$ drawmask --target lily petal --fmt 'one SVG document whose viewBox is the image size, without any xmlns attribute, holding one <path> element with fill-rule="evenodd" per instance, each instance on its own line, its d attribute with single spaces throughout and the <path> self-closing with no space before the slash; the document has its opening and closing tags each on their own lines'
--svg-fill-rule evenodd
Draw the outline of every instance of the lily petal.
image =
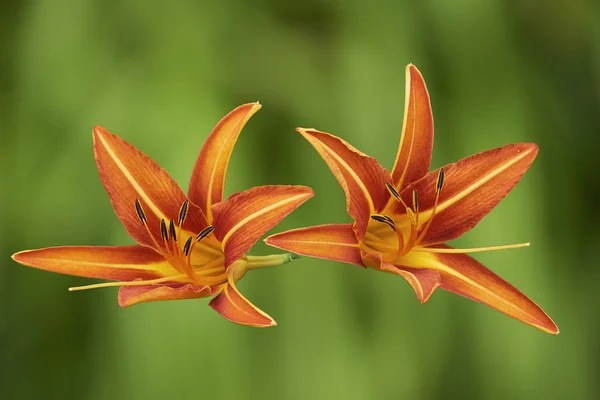
<svg viewBox="0 0 600 400">
<path fill-rule="evenodd" d="M 186 284 L 162 285 L 128 286 L 121 287 L 118 294 L 118 301 L 120 306 L 125 308 L 139 303 L 157 301 L 191 299 L 202 298 L 211 296 L 220 291 L 221 287 L 197 286 L 188 283 Z"/>
<path fill-rule="evenodd" d="M 212 217 L 211 205 L 223 201 L 223 192 L 229 161 L 235 144 L 243 128 L 247 122 L 262 106 L 258 103 L 249 103 L 238 107 L 232 111 L 221 120 L 212 131 L 200 152 L 193 171 L 188 192 L 189 197 L 194 203 L 199 205 L 210 221 Z"/>
<path fill-rule="evenodd" d="M 548 333 L 559 334 L 558 327 L 542 309 L 535 303 L 513 286 L 498 276 L 474 259 L 466 254 L 422 253 L 423 266 L 439 271 L 441 278 L 441 288 L 487 305 L 509 316 Z M 445 244 L 435 247 L 452 248 Z"/>
<path fill-rule="evenodd" d="M 160 228 L 160 220 L 177 219 L 181 206 L 187 198 L 182 190 L 166 171 L 160 168 L 156 162 L 127 142 L 98 125 L 93 131 L 94 145 L 94 152 L 101 180 L 109 196 L 115 212 L 132 238 L 142 245 L 156 248 L 145 226 L 141 223 L 136 210 L 136 199 L 140 201 L 149 228 L 157 242 L 161 243 Z M 198 232 L 207 226 L 206 219 L 198 206 L 190 203 L 184 229 L 193 232 Z"/>
<path fill-rule="evenodd" d="M 445 180 L 433 220 L 421 244 L 425 245 L 441 243 L 457 238 L 472 228 L 504 198 L 518 182 L 533 162 L 538 152 L 538 146 L 530 143 L 517 143 L 477 154 L 444 167 L 445 173 Z M 403 198 L 408 204 L 412 204 L 412 195 L 413 189 L 417 190 L 420 206 L 420 224 L 425 224 L 430 217 L 435 200 L 435 194 L 438 171 L 432 171 L 423 178 L 407 187 L 401 194 Z M 405 214 L 404 209 L 397 201 L 393 206 L 392 214 Z"/>
<path fill-rule="evenodd" d="M 146 280 L 159 278 L 177 273 L 163 257 L 151 249 L 138 246 L 99 247 L 95 246 L 66 246 L 24 251 L 14 254 L 12 259 L 24 265 L 52 272 L 82 277 L 114 280 L 121 281 L 131 281 L 137 279 L 142 279 Z"/>
<path fill-rule="evenodd" d="M 406 85 L 404 119 L 400 144 L 392 172 L 393 184 L 399 192 L 407 185 L 425 176 L 429 170 L 432 155 L 434 134 L 433 116 L 428 91 L 422 75 L 414 65 L 409 64 L 406 69 Z"/>
<path fill-rule="evenodd" d="M 358 240 L 362 240 L 366 231 L 370 216 L 384 208 L 390 196 L 384 183 L 391 181 L 391 175 L 375 159 L 366 155 L 341 139 L 330 134 L 310 129 L 298 128 L 296 129 L 311 143 L 328 165 L 345 192 L 348 213 L 355 221 L 354 229 Z"/>
<path fill-rule="evenodd" d="M 270 236 L 264 240 L 268 245 L 272 246 L 301 255 L 338 261 L 363 266 L 359 244 L 352 228 L 352 224 L 329 224 L 291 230 Z"/>
<path fill-rule="evenodd" d="M 213 223 L 215 227 L 214 235 L 222 244 L 225 256 L 225 266 L 227 267 L 237 260 L 247 251 L 269 230 L 313 195 L 312 189 L 304 186 L 260 186 L 231 196 L 227 201 L 213 205 L 212 209 L 214 217 Z"/>
<path fill-rule="evenodd" d="M 441 278 L 438 271 L 431 269 L 409 267 L 401 265 L 396 265 L 382 260 L 381 255 L 377 253 L 362 254 L 365 263 L 381 271 L 402 276 L 412 287 L 420 302 L 423 304 L 427 302 L 433 293 L 441 284 Z"/>
<path fill-rule="evenodd" d="M 225 285 L 221 293 L 209 302 L 209 306 L 218 312 L 226 319 L 239 324 L 260 328 L 264 328 L 277 325 L 274 319 L 248 301 L 237 289 L 233 280 L 234 272 L 234 268 L 230 268 L 228 272 L 229 282 Z"/>
</svg>

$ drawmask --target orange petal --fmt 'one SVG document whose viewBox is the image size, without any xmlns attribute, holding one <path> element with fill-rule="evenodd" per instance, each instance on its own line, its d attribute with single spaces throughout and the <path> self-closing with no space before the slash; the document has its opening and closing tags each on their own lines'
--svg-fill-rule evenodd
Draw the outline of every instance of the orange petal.
<svg viewBox="0 0 600 400">
<path fill-rule="evenodd" d="M 164 258 L 153 250 L 144 247 L 136 246 L 103 247 L 87 246 L 66 246 L 24 251 L 15 254 L 11 257 L 16 261 L 24 265 L 53 272 L 75 276 L 123 281 L 131 281 L 137 279 L 151 280 L 177 273 Z"/>
<path fill-rule="evenodd" d="M 211 133 L 200 152 L 193 171 L 188 193 L 189 197 L 194 203 L 199 205 L 210 221 L 212 217 L 211 206 L 222 201 L 227 169 L 234 146 L 243 128 L 252 115 L 256 113 L 262 106 L 258 103 L 250 103 L 238 107 L 225 116 L 216 126 Z"/>
<path fill-rule="evenodd" d="M 536 157 L 538 149 L 534 143 L 517 143 L 477 154 L 444 167 L 445 173 L 444 183 L 435 215 L 421 245 L 441 243 L 457 238 L 473 227 L 507 195 L 518 182 Z M 412 204 L 412 190 L 417 189 L 420 207 L 419 221 L 424 225 L 430 217 L 435 198 L 435 190 L 438 171 L 432 171 L 422 179 L 407 187 L 401 194 L 407 204 Z M 392 214 L 405 214 L 404 208 L 397 201 L 393 206 Z"/>
<path fill-rule="evenodd" d="M 260 186 L 231 196 L 227 201 L 213 205 L 212 209 L 214 217 L 213 223 L 215 227 L 214 235 L 222 244 L 225 256 L 225 266 L 227 267 L 238 259 L 256 243 L 263 235 L 304 202 L 314 195 L 312 189 L 304 186 Z"/>
<path fill-rule="evenodd" d="M 429 170 L 432 154 L 434 133 L 433 118 L 429 96 L 425 82 L 421 74 L 414 65 L 408 65 L 406 69 L 406 85 L 404 118 L 400 145 L 392 172 L 393 182 L 399 192 L 407 185 L 426 175 Z"/>
<path fill-rule="evenodd" d="M 383 209 L 390 196 L 384 183 L 391 181 L 391 175 L 375 159 L 364 154 L 336 136 L 310 129 L 297 128 L 297 131 L 303 135 L 314 147 L 326 162 L 345 192 L 348 213 L 355 221 L 354 229 L 359 240 L 363 238 L 371 215 L 377 213 Z"/>
<path fill-rule="evenodd" d="M 126 307 L 145 302 L 188 299 L 209 297 L 213 295 L 221 289 L 220 287 L 196 286 L 189 284 L 161 285 L 131 286 L 125 286 L 120 288 L 118 296 L 118 302 L 121 307 Z"/>
<path fill-rule="evenodd" d="M 301 255 L 332 260 L 364 266 L 361 259 L 360 248 L 351 224 L 332 224 L 296 229 L 273 235 L 264 240 L 269 245 Z"/>
<path fill-rule="evenodd" d="M 427 265 L 439 271 L 441 278 L 441 288 L 487 305 L 494 308 L 507 315 L 548 333 L 558 334 L 558 327 L 541 308 L 513 286 L 499 277 L 491 271 L 471 257 L 465 254 L 455 254 L 429 253 Z M 450 246 L 442 245 L 437 247 L 451 248 Z"/>
<path fill-rule="evenodd" d="M 229 277 L 229 283 L 225 285 L 221 293 L 210 301 L 209 306 L 216 310 L 225 318 L 233 322 L 244 325 L 260 328 L 264 328 L 277 325 L 274 319 L 248 301 L 237 289 L 232 278 L 234 274 L 233 269 L 235 268 L 230 268 L 228 273 Z"/>
<path fill-rule="evenodd" d="M 423 304 L 427 302 L 437 287 L 439 287 L 441 282 L 440 274 L 436 270 L 420 268 L 414 268 L 401 265 L 396 265 L 382 260 L 380 255 L 373 252 L 368 254 L 363 254 L 366 263 L 372 267 L 381 271 L 402 276 L 412 287 L 420 302 Z"/>
<path fill-rule="evenodd" d="M 135 200 L 139 199 L 147 219 L 148 225 L 156 240 L 160 243 L 160 219 L 177 221 L 180 208 L 187 198 L 180 188 L 167 172 L 162 169 L 150 158 L 125 141 L 98 125 L 94 130 L 94 152 L 101 180 L 109 196 L 115 212 L 127 230 L 131 237 L 144 246 L 155 247 L 144 226 L 136 213 Z M 184 230 L 197 233 L 207 225 L 205 217 L 199 207 L 190 203 L 188 215 L 185 221 Z"/>
</svg>

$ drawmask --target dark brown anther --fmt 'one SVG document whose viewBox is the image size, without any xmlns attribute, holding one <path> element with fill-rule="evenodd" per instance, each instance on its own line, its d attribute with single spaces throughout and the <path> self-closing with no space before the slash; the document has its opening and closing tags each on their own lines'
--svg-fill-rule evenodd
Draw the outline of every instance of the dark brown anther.
<svg viewBox="0 0 600 400">
<path fill-rule="evenodd" d="M 146 225 L 147 221 L 145 214 L 141 205 L 138 199 L 136 199 L 135 202 L 135 207 L 138 217 L 143 225 Z"/>
<path fill-rule="evenodd" d="M 203 239 L 209 235 L 214 231 L 215 227 L 211 225 L 203 229 L 197 236 L 197 240 L 199 241 Z"/>
<path fill-rule="evenodd" d="M 188 211 L 189 201 L 187 198 L 182 205 L 180 210 L 179 213 L 178 224 L 179 226 L 183 226 L 183 224 L 186 218 Z"/>
<path fill-rule="evenodd" d="M 437 181 L 437 185 L 436 189 L 438 193 L 441 192 L 444 183 L 445 171 L 444 173 L 444 168 L 441 168 L 438 175 Z"/>
<path fill-rule="evenodd" d="M 165 221 L 163 218 L 160 223 L 160 225 L 161 237 L 164 242 L 167 242 L 168 240 L 168 233 Z"/>
<path fill-rule="evenodd" d="M 372 219 L 379 222 L 384 223 L 394 230 L 395 232 L 396 230 L 396 228 L 395 227 L 392 219 L 386 216 L 376 215 L 372 215 L 371 218 Z"/>
<path fill-rule="evenodd" d="M 190 236 L 186 241 L 183 248 L 183 252 L 186 257 L 189 253 L 192 241 L 192 237 Z"/>
<path fill-rule="evenodd" d="M 388 190 L 392 195 L 393 196 L 399 201 L 400 201 L 400 196 L 396 189 L 388 182 L 386 182 L 386 186 Z"/>
<path fill-rule="evenodd" d="M 177 241 L 177 239 L 175 227 L 174 221 L 171 218 L 169 225 L 169 229 L 170 237 L 175 241 Z"/>
</svg>

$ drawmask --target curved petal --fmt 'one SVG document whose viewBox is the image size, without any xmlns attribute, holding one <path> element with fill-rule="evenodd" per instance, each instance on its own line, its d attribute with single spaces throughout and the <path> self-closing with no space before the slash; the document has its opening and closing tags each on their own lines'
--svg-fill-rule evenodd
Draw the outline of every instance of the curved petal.
<svg viewBox="0 0 600 400">
<path fill-rule="evenodd" d="M 355 221 L 354 229 L 359 240 L 363 238 L 371 215 L 380 211 L 384 208 L 390 196 L 386 188 L 385 183 L 391 181 L 391 175 L 373 158 L 362 153 L 343 140 L 330 134 L 310 129 L 298 128 L 297 130 L 311 143 L 328 165 L 345 192 L 348 213 Z"/>
<path fill-rule="evenodd" d="M 277 325 L 274 319 L 248 301 L 236 288 L 233 278 L 235 268 L 230 268 L 228 272 L 229 282 L 224 287 L 221 293 L 209 302 L 209 306 L 218 312 L 225 318 L 235 323 L 260 328 L 271 327 Z"/>
<path fill-rule="evenodd" d="M 558 334 L 559 330 L 556 325 L 542 309 L 535 303 L 513 286 L 495 274 L 470 256 L 463 254 L 429 253 L 412 251 L 406 259 L 412 266 L 416 265 L 438 271 L 441 278 L 440 288 L 460 295 L 492 307 L 509 316 L 539 329 L 547 333 Z M 437 245 L 438 248 L 453 249 L 448 245 Z"/>
<path fill-rule="evenodd" d="M 12 255 L 13 260 L 24 265 L 52 272 L 82 277 L 127 281 L 138 279 L 150 280 L 176 274 L 177 273 L 164 258 L 153 250 L 145 247 L 135 246 L 98 247 L 94 246 L 65 246 L 23 251 Z"/>
<path fill-rule="evenodd" d="M 186 284 L 164 285 L 129 286 L 125 286 L 120 288 L 118 296 L 118 301 L 120 306 L 125 308 L 139 303 L 146 302 L 191 299 L 208 297 L 213 295 L 221 290 L 220 286 L 216 287 L 204 286 L 195 286 L 190 283 Z"/>
<path fill-rule="evenodd" d="M 248 250 L 269 230 L 313 195 L 312 189 L 304 186 L 260 186 L 231 196 L 227 201 L 213 205 L 214 224 L 215 228 L 214 235 L 221 242 L 225 255 L 225 266 L 227 267 L 242 256 Z"/>
<path fill-rule="evenodd" d="M 416 268 L 393 264 L 382 260 L 380 255 L 376 253 L 363 254 L 365 263 L 374 268 L 381 271 L 402 276 L 412 287 L 420 302 L 423 304 L 427 302 L 435 290 L 440 286 L 441 282 L 440 274 L 436 270 L 420 268 Z"/>
<path fill-rule="evenodd" d="M 136 208 L 136 198 L 140 202 L 149 228 L 157 242 L 161 243 L 160 226 L 160 219 L 177 221 L 180 209 L 187 198 L 175 181 L 150 158 L 127 142 L 98 125 L 93 131 L 94 143 L 94 152 L 101 180 L 109 196 L 115 212 L 132 238 L 142 245 L 156 248 L 145 226 L 140 221 Z M 188 213 L 183 229 L 197 233 L 207 225 L 206 220 L 202 212 L 198 207 L 190 203 Z"/>
<path fill-rule="evenodd" d="M 425 245 L 441 243 L 457 238 L 472 228 L 506 196 L 518 182 L 536 157 L 539 148 L 533 143 L 517 143 L 477 154 L 444 167 L 445 177 L 437 208 L 431 224 L 421 244 Z M 412 204 L 412 190 L 417 189 L 420 206 L 419 219 L 421 227 L 429 220 L 435 202 L 438 171 L 432 171 L 422 179 L 408 186 L 400 195 L 408 204 Z M 405 214 L 405 209 L 396 201 L 392 207 L 391 214 Z"/>
<path fill-rule="evenodd" d="M 264 240 L 268 245 L 305 256 L 320 258 L 363 266 L 359 244 L 352 228 L 352 224 L 330 224 L 296 229 L 273 235 Z"/>
<path fill-rule="evenodd" d="M 234 146 L 243 128 L 247 122 L 262 106 L 258 103 L 249 103 L 238 107 L 225 116 L 215 127 L 209 136 L 198 156 L 192 175 L 188 192 L 188 196 L 194 203 L 199 205 L 210 221 L 212 217 L 211 206 L 222 201 L 227 169 Z"/>
<path fill-rule="evenodd" d="M 407 185 L 425 176 L 429 170 L 432 155 L 434 134 L 433 119 L 429 95 L 425 82 L 421 74 L 414 65 L 409 64 L 406 69 L 405 105 L 403 127 L 398 151 L 392 172 L 393 184 L 399 192 Z"/>
</svg>

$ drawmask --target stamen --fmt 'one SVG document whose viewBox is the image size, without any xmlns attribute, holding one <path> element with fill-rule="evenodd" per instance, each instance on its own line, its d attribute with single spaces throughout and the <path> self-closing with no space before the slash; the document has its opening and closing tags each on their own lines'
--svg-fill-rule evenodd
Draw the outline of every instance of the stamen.
<svg viewBox="0 0 600 400">
<path fill-rule="evenodd" d="M 413 189 L 413 205 L 415 213 L 418 213 L 419 205 L 418 197 L 418 193 L 416 189 Z"/>
<path fill-rule="evenodd" d="M 425 226 L 415 242 L 414 246 L 416 246 L 422 241 L 426 234 L 432 222 L 436 212 L 439 201 L 440 194 L 442 190 L 445 176 L 444 168 L 440 168 L 437 179 L 436 186 L 436 196 L 433 208 L 430 216 Z"/>
<path fill-rule="evenodd" d="M 210 225 L 202 230 L 197 236 L 197 241 L 199 241 L 205 238 L 213 232 L 215 228 L 215 226 Z"/>
<path fill-rule="evenodd" d="M 72 291 L 78 291 L 92 289 L 110 287 L 133 286 L 138 286 L 151 285 L 165 282 L 170 281 L 176 279 L 183 278 L 187 276 L 186 274 L 177 275 L 166 277 L 150 280 L 123 281 L 109 282 L 75 287 L 71 287 L 67 290 Z"/>
<path fill-rule="evenodd" d="M 189 200 L 187 198 L 182 205 L 180 210 L 179 213 L 178 224 L 180 227 L 184 224 L 188 211 Z"/>
<path fill-rule="evenodd" d="M 188 255 L 190 251 L 190 245 L 191 247 L 193 237 L 190 236 L 186 241 L 183 248 L 183 252 L 185 256 L 189 256 Z"/>
<path fill-rule="evenodd" d="M 388 182 L 386 182 L 386 186 L 388 190 L 394 198 L 398 201 L 407 209 L 409 208 L 403 200 L 402 198 L 394 187 Z"/>
<path fill-rule="evenodd" d="M 439 172 L 437 180 L 437 186 L 436 188 L 438 192 L 441 192 L 444 182 L 445 172 L 444 173 L 444 168 L 442 167 Z"/>
<path fill-rule="evenodd" d="M 424 247 L 416 248 L 412 251 L 422 252 L 437 253 L 445 253 L 456 254 L 481 252 L 502 250 L 529 247 L 531 243 L 521 243 L 519 244 L 505 245 L 499 246 L 495 246 L 476 248 L 461 249 L 447 248 L 432 248 Z"/>
<path fill-rule="evenodd" d="M 386 186 L 388 190 L 396 199 L 400 201 L 400 196 L 396 189 L 393 186 L 393 185 L 388 182 L 386 182 Z"/>
<path fill-rule="evenodd" d="M 173 240 L 175 242 L 177 241 L 177 237 L 175 227 L 174 221 L 171 219 L 169 223 L 169 230 L 170 236 Z"/>
<path fill-rule="evenodd" d="M 143 225 L 146 225 L 147 223 L 147 219 L 143 209 L 138 199 L 136 199 L 135 202 L 135 207 L 138 217 Z"/>
<path fill-rule="evenodd" d="M 161 237 L 162 239 L 165 243 L 168 242 L 168 234 L 166 224 L 164 219 L 161 219 L 160 225 Z"/>
<path fill-rule="evenodd" d="M 391 223 L 389 217 L 378 215 L 372 215 L 371 218 L 372 219 L 379 222 L 384 223 L 394 230 L 395 232 L 396 230 L 396 229 L 393 223 L 393 220 Z"/>
</svg>

